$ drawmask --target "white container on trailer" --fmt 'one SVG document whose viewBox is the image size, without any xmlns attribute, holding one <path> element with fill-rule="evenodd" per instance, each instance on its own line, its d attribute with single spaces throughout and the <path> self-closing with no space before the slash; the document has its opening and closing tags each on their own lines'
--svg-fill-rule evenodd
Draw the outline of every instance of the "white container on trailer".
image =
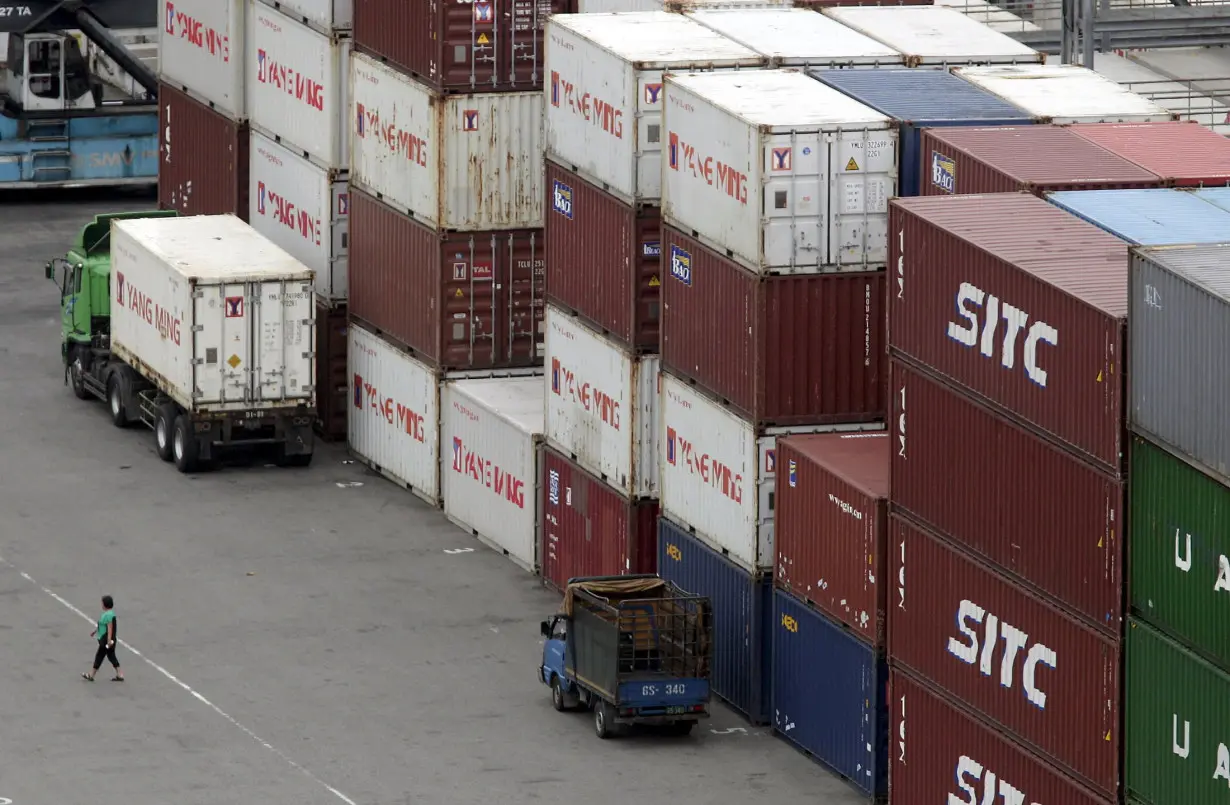
<svg viewBox="0 0 1230 805">
<path fill-rule="evenodd" d="M 771 67 L 809 66 L 822 68 L 863 67 L 903 67 L 906 61 L 900 52 L 810 9 L 792 8 L 758 9 L 713 7 L 686 12 L 689 18 L 767 57 Z"/>
<path fill-rule="evenodd" d="M 245 101 L 245 0 L 158 0 L 159 41 L 159 70 L 161 78 L 174 86 L 195 96 L 233 120 L 241 121 L 247 119 L 248 106 Z"/>
<path fill-rule="evenodd" d="M 1175 120 L 1179 116 L 1154 102 L 1095 72 L 1076 65 L 1019 65 L 967 67 L 953 69 L 954 74 L 1047 122 L 1059 124 L 1110 122 L 1146 122 Z"/>
<path fill-rule="evenodd" d="M 763 56 L 686 17 L 665 12 L 554 15 L 548 20 L 546 32 L 546 150 L 557 162 L 616 194 L 639 201 L 653 202 L 661 197 L 662 149 L 662 80 L 664 71 L 704 71 L 718 69 L 759 69 L 767 62 Z"/>
<path fill-rule="evenodd" d="M 683 12 L 700 8 L 789 8 L 793 6 L 793 0 L 580 0 L 577 8 L 580 13 L 638 12 L 653 11 Z"/>
<path fill-rule="evenodd" d="M 349 30 L 353 28 L 353 0 L 262 0 L 268 4 L 278 6 L 281 11 L 305 24 L 325 32 Z"/>
<path fill-rule="evenodd" d="M 902 53 L 908 66 L 947 66 L 967 64 L 1005 64 L 1042 63 L 1046 56 L 1026 46 L 1004 33 L 998 31 L 956 9 L 942 6 L 851 6 L 823 9 L 825 15 Z"/>
<path fill-rule="evenodd" d="M 662 203 L 664 220 L 757 273 L 806 273 L 824 270 L 872 270 L 886 265 L 888 200 L 896 195 L 898 127 L 892 119 L 795 69 L 722 73 L 671 74 L 665 78 L 665 119 L 667 150 Z"/>
</svg>

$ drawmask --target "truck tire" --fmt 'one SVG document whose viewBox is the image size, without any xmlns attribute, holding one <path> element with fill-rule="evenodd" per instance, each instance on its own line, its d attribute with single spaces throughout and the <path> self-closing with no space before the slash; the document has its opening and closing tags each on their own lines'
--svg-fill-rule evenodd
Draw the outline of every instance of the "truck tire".
<svg viewBox="0 0 1230 805">
<path fill-rule="evenodd" d="M 125 379 L 117 372 L 112 372 L 107 382 L 107 398 L 110 415 L 114 425 L 118 428 L 128 428 L 129 421 L 125 405 Z"/>
<path fill-rule="evenodd" d="M 172 442 L 173 458 L 177 469 L 182 473 L 189 474 L 197 471 L 199 462 L 198 460 L 199 448 L 191 423 L 186 415 L 181 414 L 175 420 L 172 435 Z"/>
<path fill-rule="evenodd" d="M 313 453 L 286 455 L 284 446 L 279 445 L 274 463 L 281 467 L 307 467 L 311 464 Z"/>
<path fill-rule="evenodd" d="M 613 713 L 610 705 L 604 700 L 599 700 L 594 707 L 595 720 L 594 721 L 595 731 L 598 738 L 605 740 L 611 737 L 615 734 L 615 726 L 612 722 Z"/>
<path fill-rule="evenodd" d="M 157 453 L 160 459 L 169 463 L 175 458 L 174 451 L 174 436 L 175 424 L 178 417 L 178 410 L 174 405 L 167 403 L 158 409 L 154 427 Z"/>
<path fill-rule="evenodd" d="M 92 396 L 85 385 L 84 378 L 85 371 L 80 351 L 75 350 L 69 368 L 69 376 L 71 389 L 77 398 L 83 400 L 89 400 Z"/>
<path fill-rule="evenodd" d="M 553 676 L 551 683 L 552 704 L 555 710 L 559 712 L 564 712 L 569 709 L 566 704 L 565 697 L 560 680 L 558 676 Z"/>
</svg>

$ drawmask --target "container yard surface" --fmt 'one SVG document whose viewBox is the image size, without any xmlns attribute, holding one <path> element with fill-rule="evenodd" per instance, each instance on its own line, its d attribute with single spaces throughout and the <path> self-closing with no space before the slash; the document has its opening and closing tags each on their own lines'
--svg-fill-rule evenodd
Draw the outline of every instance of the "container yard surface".
<svg viewBox="0 0 1230 805">
<path fill-rule="evenodd" d="M 904 66 L 904 56 L 894 49 L 807 8 L 726 8 L 716 7 L 699 9 L 686 12 L 689 18 L 767 57 L 767 67 L 861 67 Z"/>
<path fill-rule="evenodd" d="M 234 214 L 246 221 L 249 217 L 249 161 L 250 131 L 246 124 L 240 124 L 211 109 L 189 95 L 161 80 L 159 87 L 159 161 L 158 198 L 161 209 L 173 209 L 184 215 Z"/>
<path fill-rule="evenodd" d="M 826 9 L 823 13 L 851 28 L 891 47 L 904 55 L 907 66 L 945 67 L 966 64 L 998 64 L 1043 63 L 1045 56 L 955 9 L 933 6 L 907 8 L 865 6 Z"/>
<path fill-rule="evenodd" d="M 1174 120 L 1178 116 L 1154 102 L 1095 72 L 1076 65 L 1021 64 L 1010 66 L 993 65 L 955 68 L 955 74 L 1037 116 L 1044 122 L 1061 123 L 1146 122 Z"/>
<path fill-rule="evenodd" d="M 1230 241 L 1230 212 L 1206 201 L 1191 192 L 1172 189 L 1108 190 L 1063 191 L 1047 194 L 1047 200 L 1059 207 L 1134 245 L 1152 246 L 1218 243 Z"/>
<path fill-rule="evenodd" d="M 1069 127 L 1072 132 L 1162 177 L 1175 186 L 1190 187 L 1225 185 L 1230 181 L 1230 141 L 1206 126 L 1188 120 L 1169 122 L 1106 124 L 1080 124 Z"/>
<path fill-rule="evenodd" d="M 245 60 L 247 47 L 245 41 L 247 5 L 254 0 L 167 0 L 158 3 L 159 69 L 162 81 L 180 91 L 188 89 L 211 108 L 233 120 L 244 121 L 248 111 L 245 96 Z"/>
</svg>

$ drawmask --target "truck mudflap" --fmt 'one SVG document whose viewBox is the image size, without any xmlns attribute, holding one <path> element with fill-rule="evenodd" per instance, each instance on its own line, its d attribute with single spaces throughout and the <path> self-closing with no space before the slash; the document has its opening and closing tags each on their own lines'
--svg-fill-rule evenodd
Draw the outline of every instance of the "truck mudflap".
<svg viewBox="0 0 1230 805">
<path fill-rule="evenodd" d="M 673 679 L 633 680 L 620 683 L 615 714 L 618 721 L 624 723 L 664 723 L 684 719 L 693 719 L 707 717 L 710 692 L 708 680 L 692 678 L 675 678 Z"/>
</svg>

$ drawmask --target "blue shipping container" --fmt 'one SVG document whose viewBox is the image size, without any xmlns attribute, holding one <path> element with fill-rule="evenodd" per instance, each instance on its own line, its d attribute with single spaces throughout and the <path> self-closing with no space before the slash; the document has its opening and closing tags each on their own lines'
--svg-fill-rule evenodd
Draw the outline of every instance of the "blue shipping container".
<svg viewBox="0 0 1230 805">
<path fill-rule="evenodd" d="M 810 75 L 862 103 L 898 121 L 901 127 L 900 137 L 898 193 L 903 197 L 918 196 L 923 161 L 921 153 L 921 129 L 926 127 L 1024 125 L 1038 122 L 1029 113 L 944 70 L 907 69 L 893 70 L 817 70 L 808 71 Z"/>
<path fill-rule="evenodd" d="M 781 590 L 774 592 L 774 616 L 772 646 L 772 688 L 774 729 L 848 780 L 864 793 L 876 798 L 887 796 L 887 735 L 888 731 L 887 666 L 875 650 L 845 628 Z"/>
<path fill-rule="evenodd" d="M 1215 188 L 1208 188 L 1190 191 L 1195 196 L 1222 209 L 1230 211 L 1230 187 L 1217 187 Z"/>
<path fill-rule="evenodd" d="M 771 680 L 768 665 L 771 654 L 768 629 L 772 611 L 772 579 L 768 574 L 755 577 L 705 545 L 664 516 L 659 519 L 658 566 L 661 577 L 678 585 L 689 592 L 710 597 L 713 611 L 713 655 L 710 684 L 712 692 L 743 713 L 754 724 L 766 724 L 769 719 L 770 696 L 768 686 Z"/>
<path fill-rule="evenodd" d="M 1185 244 L 1230 242 L 1230 212 L 1204 200 L 1192 192 L 1178 189 L 1122 189 L 1111 190 L 1062 191 L 1047 194 L 1047 200 L 1083 219 L 1135 245 L 1155 246 Z"/>
</svg>

